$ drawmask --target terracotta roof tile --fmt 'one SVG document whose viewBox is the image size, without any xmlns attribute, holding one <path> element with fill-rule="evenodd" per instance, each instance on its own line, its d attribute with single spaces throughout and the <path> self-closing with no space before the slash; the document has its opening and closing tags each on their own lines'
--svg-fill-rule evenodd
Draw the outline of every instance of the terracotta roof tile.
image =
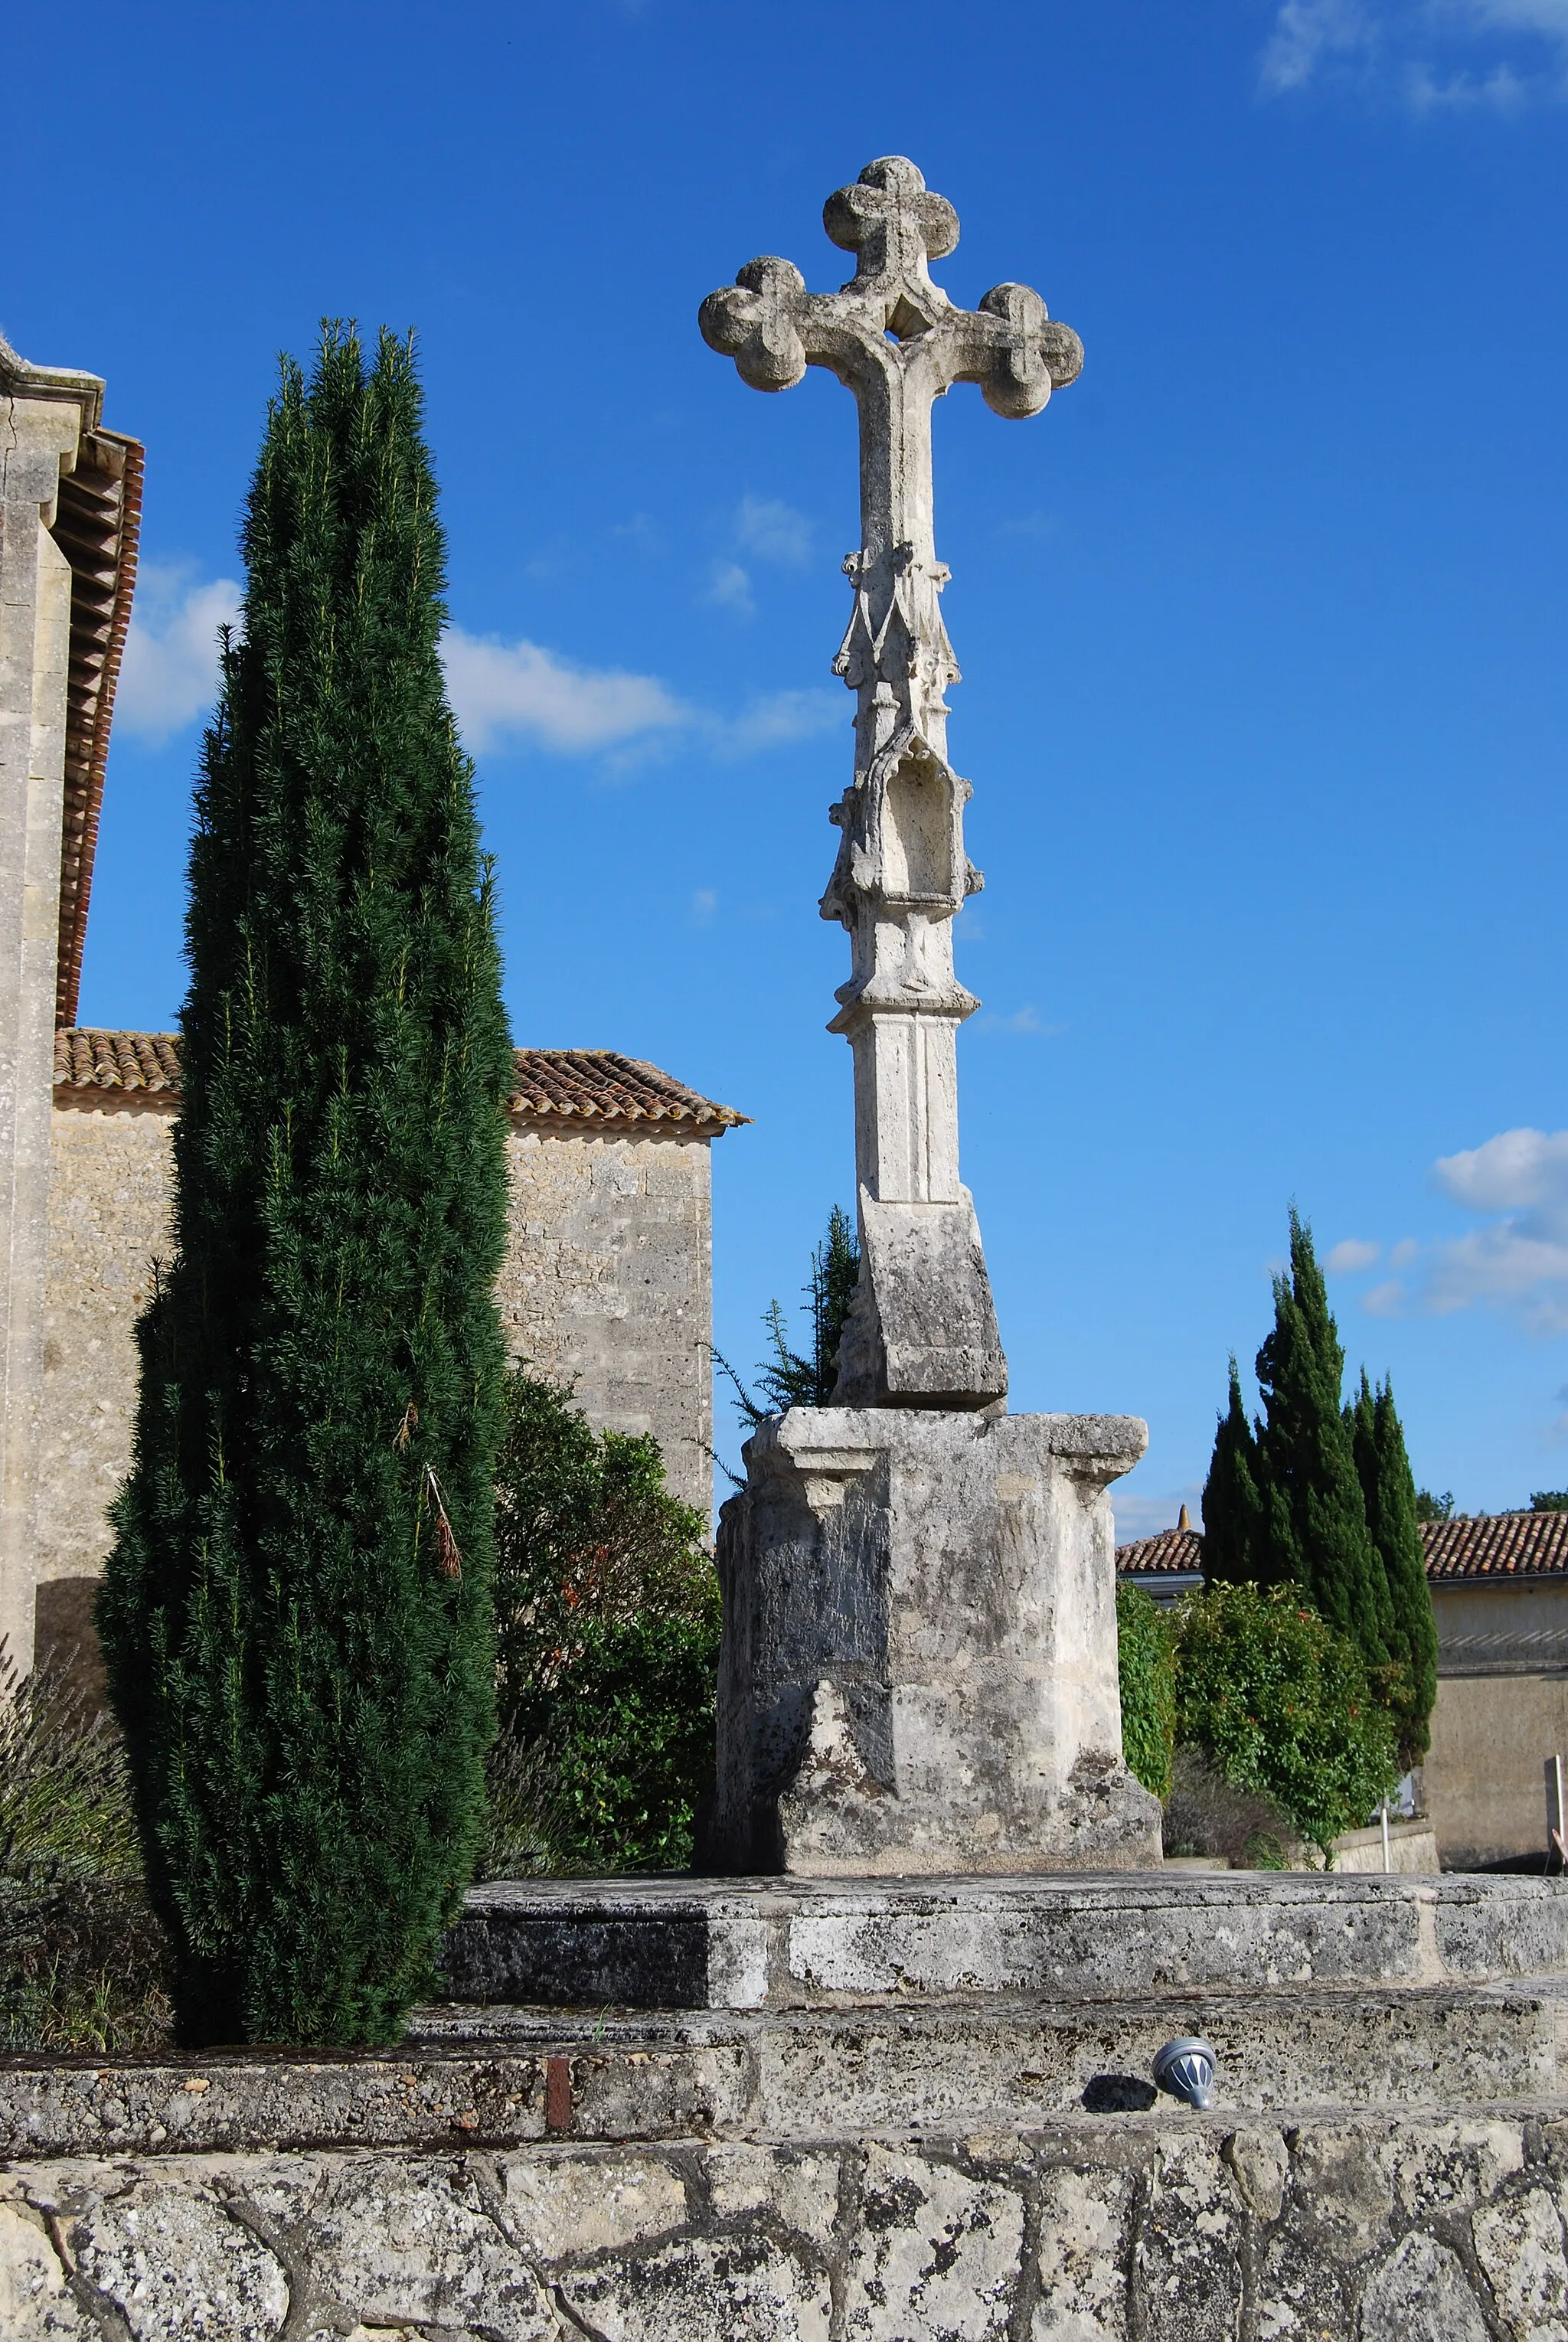
<svg viewBox="0 0 1568 2342">
<path fill-rule="evenodd" d="M 654 1066 L 608 1051 L 537 1050 L 516 1050 L 516 1081 L 511 1102 L 514 1114 L 527 1118 L 625 1125 L 665 1122 L 711 1133 L 743 1125 L 750 1118 L 689 1088 Z M 54 1078 L 55 1089 L 158 1093 L 172 1100 L 180 1090 L 179 1036 L 69 1028 L 56 1033 Z"/>
<path fill-rule="evenodd" d="M 1568 1513 L 1523 1512 L 1421 1523 L 1428 1579 L 1433 1583 L 1475 1580 L 1499 1582 L 1541 1576 L 1568 1576 Z M 1200 1570 L 1202 1566 L 1202 1534 L 1174 1529 L 1117 1548 L 1117 1571 L 1138 1575 Z"/>
<path fill-rule="evenodd" d="M 129 620 L 136 570 L 145 454 L 138 442 L 100 430 L 84 434 L 75 469 L 61 480 L 53 535 L 73 568 L 65 770 L 55 1015 L 63 1026 L 73 1025 L 76 1006 L 115 696 Z"/>
<path fill-rule="evenodd" d="M 543 1116 L 605 1121 L 665 1120 L 728 1128 L 745 1123 L 749 1118 L 686 1087 L 651 1064 L 603 1050 L 520 1050 L 515 1051 L 516 1082 L 512 1102 L 514 1110 Z"/>
<path fill-rule="evenodd" d="M 1171 1574 L 1202 1572 L 1202 1536 L 1198 1532 L 1172 1528 L 1152 1536 L 1118 1547 L 1115 1557 L 1118 1571 L 1132 1574 Z"/>
<path fill-rule="evenodd" d="M 1527 1512 L 1422 1523 L 1428 1578 L 1435 1584 L 1469 1579 L 1500 1580 L 1535 1576 L 1568 1575 L 1568 1513 Z"/>
<path fill-rule="evenodd" d="M 54 1082 L 55 1088 L 135 1091 L 177 1095 L 180 1086 L 178 1039 L 175 1035 L 94 1030 L 70 1027 L 55 1033 Z"/>
</svg>

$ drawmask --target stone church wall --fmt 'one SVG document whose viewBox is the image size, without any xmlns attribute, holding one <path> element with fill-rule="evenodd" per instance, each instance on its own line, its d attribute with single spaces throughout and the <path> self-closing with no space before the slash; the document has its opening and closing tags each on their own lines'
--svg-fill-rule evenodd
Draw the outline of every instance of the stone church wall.
<svg viewBox="0 0 1568 2342">
<path fill-rule="evenodd" d="M 672 1489 L 706 1512 L 712 1501 L 711 1186 L 709 1140 L 694 1136 L 608 1136 L 534 1127 L 514 1130 L 510 1143 L 513 1226 L 497 1294 L 509 1351 L 542 1373 L 575 1383 L 577 1402 L 598 1426 L 625 1432 L 653 1432 L 661 1443 Z"/>
<path fill-rule="evenodd" d="M 708 1140 L 671 1135 L 601 1137 L 519 1125 L 510 1135 L 511 1227 L 498 1295 L 510 1354 L 551 1376 L 576 1381 L 578 1401 L 599 1427 L 654 1432 L 664 1450 L 673 1489 L 707 1512 L 711 1500 L 711 1197 Z M 170 1111 L 139 1101 L 107 1111 L 75 1105 L 55 1107 L 48 1228 L 45 1343 L 35 1545 L 39 1656 L 88 1642 L 92 1592 L 111 1542 L 106 1510 L 128 1466 L 136 1383 L 134 1323 L 148 1295 L 152 1259 L 169 1251 Z"/>
<path fill-rule="evenodd" d="M 152 1260 L 169 1252 L 170 1115 L 156 1106 L 129 1104 L 114 1111 L 54 1110 L 47 1241 L 43 1396 L 37 1433 L 38 1477 L 35 1535 L 35 1576 L 42 1583 L 97 1576 L 110 1543 L 105 1511 L 127 1468 L 138 1373 L 133 1326 L 149 1292 Z"/>
</svg>

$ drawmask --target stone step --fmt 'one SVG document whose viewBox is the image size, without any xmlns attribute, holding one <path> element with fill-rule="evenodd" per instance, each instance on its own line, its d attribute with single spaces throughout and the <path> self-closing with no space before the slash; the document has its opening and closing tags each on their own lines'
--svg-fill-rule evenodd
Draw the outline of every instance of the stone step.
<svg viewBox="0 0 1568 2342">
<path fill-rule="evenodd" d="M 1257 1998 L 1197 1996 L 1081 2006 L 928 2004 L 918 2008 L 666 2017 L 498 2010 L 428 2010 L 419 2013 L 419 2036 L 396 2051 L 369 2053 L 217 2051 L 184 2060 L 18 2057 L 0 2065 L 0 2157 L 142 2154 L 216 2155 L 262 2144 L 285 2151 L 511 2147 L 555 2136 L 586 2141 L 786 2141 L 1021 2132 L 1091 2117 L 1164 2127 L 1190 2117 L 1150 2081 L 1154 2054 L 1174 2034 L 1202 2031 L 1217 2052 L 1213 2119 L 1291 2123 L 1333 2114 L 1425 2113 L 1458 2119 L 1568 2105 L 1568 2039 L 1559 1997 L 1519 1987 L 1346 1996 L 1313 1990 Z"/>
<path fill-rule="evenodd" d="M 1151 2073 L 1156 2051 L 1176 2035 L 1201 2034 L 1216 2051 L 1215 2107 L 1276 2114 L 1287 2108 L 1492 2105 L 1552 2097 L 1568 2087 L 1568 1987 L 1518 1984 L 1504 1987 L 1297 1987 L 1286 1993 L 1211 1989 L 1096 2001 L 1003 1997 L 925 2002 L 914 2006 L 754 2012 L 622 2012 L 450 2005 L 416 2012 L 411 2037 L 424 2049 L 554 2060 L 575 2135 L 605 2138 L 707 2135 L 779 2137 L 980 2126 L 1025 2128 L 1071 2112 L 1147 2111 L 1157 2104 Z"/>
<path fill-rule="evenodd" d="M 454 2001 L 684 2008 L 777 2008 L 997 1994 L 1084 1995 L 1218 1987 L 1482 1985 L 1518 1978 L 1568 1977 L 1568 1881 L 1510 1877 L 1164 1873 L 952 1880 L 634 1879 L 496 1882 L 471 1890 L 444 1951 L 444 1993 Z"/>
</svg>

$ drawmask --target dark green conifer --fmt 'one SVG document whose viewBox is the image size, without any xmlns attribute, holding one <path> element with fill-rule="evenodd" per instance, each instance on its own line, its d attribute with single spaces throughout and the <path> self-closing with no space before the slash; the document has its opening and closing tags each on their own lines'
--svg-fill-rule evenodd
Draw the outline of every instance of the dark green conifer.
<svg viewBox="0 0 1568 2342">
<path fill-rule="evenodd" d="M 1259 1443 L 1272 1578 L 1293 1580 L 1306 1590 L 1321 1616 L 1356 1644 L 1369 1670 L 1387 1666 L 1392 1623 L 1387 1586 L 1369 1535 L 1364 1501 L 1341 1398 L 1343 1356 L 1310 1233 L 1293 1206 L 1291 1214 L 1291 1269 L 1274 1279 L 1275 1324 L 1256 1358 L 1266 1417 Z"/>
<path fill-rule="evenodd" d="M 1395 1725 L 1402 1766 L 1407 1769 L 1421 1761 L 1430 1742 L 1429 1722 L 1436 1693 L 1437 1636 L 1418 1522 L 1417 1496 L 1390 1379 L 1373 1388 L 1363 1368 L 1358 1392 L 1346 1411 L 1371 1537 L 1387 1587 L 1389 1619 L 1386 1639 L 1391 1665 L 1388 1705 Z"/>
<path fill-rule="evenodd" d="M 1229 1401 L 1227 1412 L 1219 1420 L 1210 1468 L 1203 1496 L 1203 1556 L 1205 1578 L 1210 1582 L 1267 1584 L 1277 1582 L 1273 1553 L 1266 1541 L 1267 1506 L 1261 1484 L 1261 1468 L 1257 1440 L 1243 1405 L 1237 1364 L 1233 1354 L 1229 1361 Z"/>
<path fill-rule="evenodd" d="M 783 1306 L 775 1297 L 763 1316 L 773 1353 L 756 1372 L 760 1396 L 744 1384 L 736 1371 L 716 1349 L 712 1353 L 716 1366 L 733 1386 L 743 1417 L 755 1429 L 769 1414 L 794 1407 L 832 1406 L 838 1378 L 840 1345 L 858 1283 L 860 1258 L 853 1221 L 840 1206 L 833 1206 L 824 1238 L 812 1256 L 810 1280 L 804 1291 L 812 1327 L 810 1356 L 797 1354 L 790 1346 Z"/>
<path fill-rule="evenodd" d="M 494 1727 L 493 1481 L 504 1355 L 492 1291 L 504 1241 L 504 1102 L 512 1076 L 488 876 L 480 866 L 471 768 L 457 744 L 438 657 L 444 554 L 411 349 L 385 335 L 370 367 L 352 330 L 326 328 L 312 381 L 285 362 L 246 511 L 244 636 L 225 647 L 220 711 L 206 739 L 191 856 L 181 1113 L 175 1135 L 175 1253 L 138 1330 L 143 1372 L 135 1452 L 99 1616 L 134 1777 L 152 1894 L 171 1938 L 185 2041 L 386 2042 L 428 1983 L 432 1952 L 466 1881 L 480 1827 L 484 1752 Z"/>
</svg>

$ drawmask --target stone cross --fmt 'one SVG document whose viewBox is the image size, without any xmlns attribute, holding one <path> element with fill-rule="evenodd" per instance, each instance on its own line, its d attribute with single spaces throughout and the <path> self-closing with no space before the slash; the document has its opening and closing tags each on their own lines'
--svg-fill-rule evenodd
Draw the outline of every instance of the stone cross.
<svg viewBox="0 0 1568 2342">
<path fill-rule="evenodd" d="M 958 1176 L 955 1031 L 980 1004 L 954 977 L 951 920 L 983 881 L 964 853 L 962 809 L 972 790 L 947 765 L 945 687 L 959 677 L 938 600 L 949 574 L 934 555 L 931 407 L 957 381 L 975 381 L 993 411 L 1014 419 L 1035 415 L 1082 367 L 1082 345 L 1027 285 L 998 285 L 973 312 L 956 308 L 928 271 L 958 244 L 957 215 L 904 157 L 875 160 L 824 207 L 828 237 L 857 258 L 855 276 L 836 294 L 812 295 L 791 262 L 759 257 L 701 305 L 703 337 L 759 390 L 788 389 L 814 364 L 829 368 L 856 396 L 860 425 L 861 545 L 844 562 L 854 604 L 834 667 L 857 696 L 854 782 L 830 815 L 843 838 L 821 910 L 850 931 L 853 971 L 830 1028 L 846 1035 L 854 1053 L 863 1278 L 843 1347 L 836 1403 L 979 1407 L 1004 1397 L 1007 1377 L 973 1205 Z"/>
</svg>

